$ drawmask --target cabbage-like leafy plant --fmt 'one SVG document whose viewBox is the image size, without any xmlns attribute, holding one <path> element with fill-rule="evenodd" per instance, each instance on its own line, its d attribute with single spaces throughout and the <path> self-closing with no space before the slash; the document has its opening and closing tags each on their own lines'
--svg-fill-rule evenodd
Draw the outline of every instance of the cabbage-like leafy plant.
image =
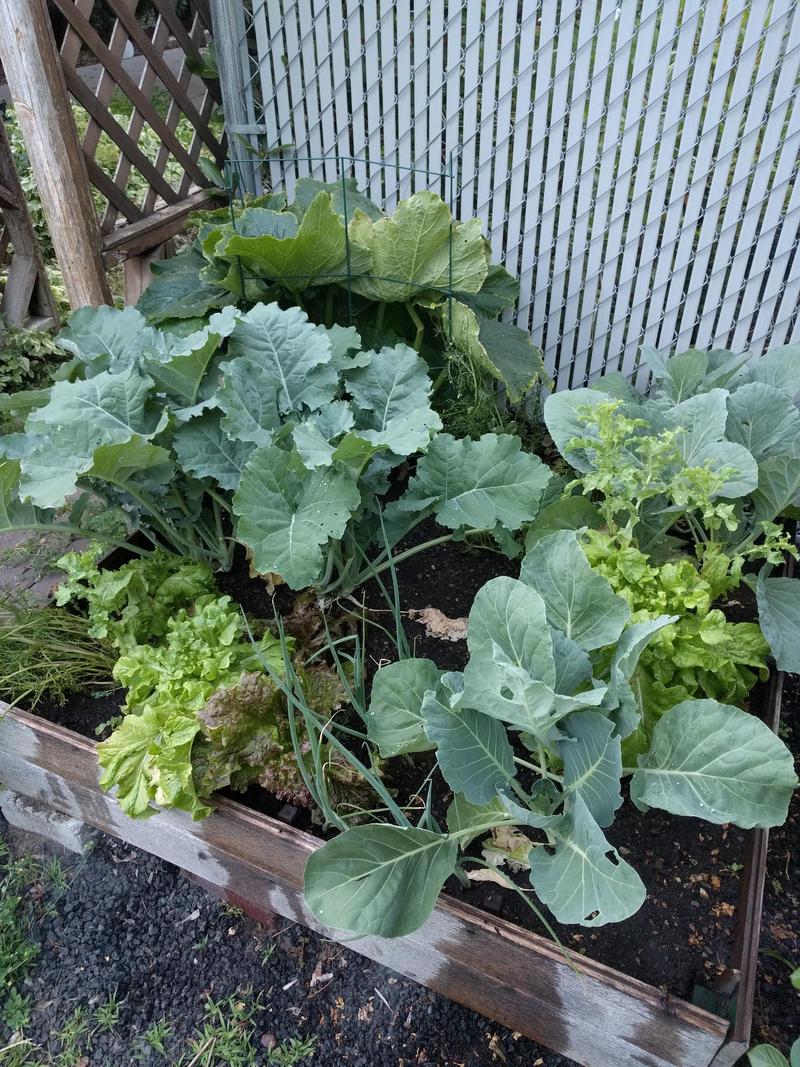
<svg viewBox="0 0 800 1067">
<path fill-rule="evenodd" d="M 512 884 L 498 864 L 505 851 L 516 867 L 527 867 L 533 891 L 559 922 L 595 926 L 625 920 L 641 906 L 646 892 L 642 879 L 605 836 L 622 802 L 621 778 L 630 775 L 630 798 L 643 813 L 651 807 L 745 828 L 782 823 L 797 780 L 788 748 L 756 717 L 713 700 L 684 700 L 668 710 L 655 725 L 647 749 L 632 763 L 623 762 L 622 743 L 640 723 L 641 707 L 631 680 L 643 648 L 676 617 L 667 615 L 633 623 L 629 606 L 589 564 L 574 531 L 563 530 L 543 536 L 523 561 L 520 580 L 497 578 L 484 585 L 474 600 L 468 623 L 469 660 L 463 673 L 441 671 L 427 659 L 406 659 L 381 668 L 375 677 L 367 718 L 369 737 L 383 757 L 433 750 L 439 770 L 454 796 L 442 828 L 426 808 L 419 826 L 395 810 L 395 821 L 354 826 L 324 845 L 307 861 L 305 895 L 312 912 L 327 924 L 363 935 L 400 936 L 418 928 L 428 916 L 447 877 L 481 865 L 495 880 Z M 468 855 L 468 845 L 492 830 L 493 836 L 483 858 Z"/>
<path fill-rule="evenodd" d="M 314 326 L 299 308 L 282 309 L 276 304 L 257 304 L 246 313 L 228 306 L 190 333 L 157 331 L 134 309 L 81 309 L 59 339 L 75 358 L 74 380 L 57 381 L 29 414 L 24 433 L 5 436 L 0 443 L 0 529 L 86 531 L 78 516 L 91 493 L 122 509 L 131 528 L 172 551 L 223 568 L 229 566 L 236 539 L 247 545 L 258 572 L 278 574 L 291 586 L 350 587 L 372 573 L 366 555 L 373 542 L 383 554 L 403 532 L 431 513 L 457 537 L 479 528 L 503 537 L 534 517 L 549 472 L 536 457 L 522 454 L 516 438 L 487 435 L 480 443 L 437 437 L 420 466 L 426 477 L 425 492 L 397 505 L 402 516 L 382 529 L 380 499 L 392 468 L 404 458 L 426 450 L 441 423 L 430 405 L 431 385 L 425 362 L 405 343 L 364 353 L 355 328 Z M 59 511 L 83 489 L 66 520 Z"/>
<path fill-rule="evenodd" d="M 614 550 L 621 555 L 634 546 L 657 563 L 679 556 L 692 559 L 713 600 L 729 593 L 745 581 L 755 589 L 761 629 L 780 669 L 800 671 L 800 585 L 797 580 L 770 574 L 786 552 L 797 554 L 778 519 L 796 512 L 800 489 L 800 416 L 795 401 L 800 391 L 800 345 L 788 345 L 756 358 L 720 351 L 691 351 L 667 357 L 647 348 L 644 353 L 655 379 L 650 396 L 642 396 L 617 373 L 598 379 L 591 389 L 578 389 L 548 397 L 544 409 L 546 424 L 560 452 L 578 473 L 577 481 L 535 521 L 531 537 L 555 525 L 578 527 L 603 525 L 612 537 Z M 596 508 L 586 499 L 569 495 L 575 487 L 597 500 Z M 762 563 L 757 576 L 745 572 L 745 564 Z"/>
<path fill-rule="evenodd" d="M 261 299 L 303 304 L 315 322 L 349 322 L 357 324 L 372 346 L 405 340 L 428 359 L 432 367 L 442 368 L 449 348 L 470 362 L 478 376 L 502 382 L 512 403 L 521 400 L 537 380 L 545 380 L 542 356 L 525 331 L 496 319 L 502 311 L 513 306 L 520 292 L 517 282 L 501 267 L 492 264 L 479 219 L 458 222 L 440 196 L 428 191 L 417 192 L 387 216 L 358 189 L 353 179 L 327 184 L 306 177 L 297 181 L 295 199 L 291 205 L 280 191 L 254 201 L 231 221 L 228 209 L 206 214 L 196 243 L 184 253 L 155 266 L 156 278 L 137 305 L 151 324 L 196 317 L 234 302 L 246 307 Z"/>
</svg>

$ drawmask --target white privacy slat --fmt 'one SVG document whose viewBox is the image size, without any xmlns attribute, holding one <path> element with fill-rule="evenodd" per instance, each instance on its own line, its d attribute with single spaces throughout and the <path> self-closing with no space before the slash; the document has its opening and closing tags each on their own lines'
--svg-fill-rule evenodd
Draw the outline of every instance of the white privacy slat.
<svg viewBox="0 0 800 1067">
<path fill-rule="evenodd" d="M 429 187 L 450 199 L 450 184 L 443 173 L 454 156 L 457 216 L 480 215 L 495 257 L 521 278 L 516 321 L 540 343 L 560 385 L 579 385 L 616 366 L 639 383 L 638 352 L 641 344 L 750 347 L 754 350 L 800 335 L 800 194 L 796 178 L 800 148 L 800 8 L 789 0 L 428 0 L 214 0 L 222 4 L 243 3 L 253 29 L 248 38 L 259 76 L 265 146 L 292 143 L 296 149 L 266 164 L 274 186 L 308 171 L 303 155 L 327 157 L 309 169 L 331 182 L 338 175 L 337 156 L 349 157 L 343 166 L 389 210 L 414 189 Z M 352 154 L 373 161 L 350 164 Z"/>
<path fill-rule="evenodd" d="M 516 79 L 516 94 L 513 111 L 513 116 L 510 120 L 511 140 L 510 172 L 508 186 L 508 215 L 506 225 L 506 268 L 515 275 L 519 274 L 522 227 L 526 203 L 528 150 L 530 139 L 530 127 L 534 61 L 534 52 L 532 47 L 528 54 L 521 54 Z M 522 0 L 520 24 L 520 39 L 533 43 L 535 35 L 538 6 L 537 0 Z"/>
<path fill-rule="evenodd" d="M 643 221 L 637 263 L 633 270 L 627 330 L 619 318 L 611 344 L 612 350 L 624 345 L 621 369 L 626 375 L 636 372 L 649 294 L 654 284 L 662 219 L 669 207 L 673 185 L 674 161 L 679 136 L 682 126 L 681 117 L 688 107 L 690 88 L 690 74 L 694 67 L 692 59 L 702 45 L 701 27 L 706 0 L 687 0 L 682 23 L 674 37 L 674 47 L 672 57 L 672 77 L 662 87 L 666 97 L 662 120 L 655 132 L 655 160 L 652 175 L 646 174 L 647 182 L 640 185 L 642 202 L 647 204 Z"/>
<path fill-rule="evenodd" d="M 609 369 L 632 375 L 635 369 L 638 349 L 634 344 L 625 349 L 629 317 L 641 315 L 641 309 L 634 298 L 637 277 L 647 275 L 647 260 L 643 253 L 644 225 L 649 196 L 653 195 L 652 177 L 660 157 L 662 173 L 665 169 L 661 137 L 667 116 L 680 110 L 674 101 L 671 109 L 667 107 L 670 91 L 681 99 L 686 80 L 675 69 L 684 55 L 690 55 L 699 15 L 696 6 L 692 17 L 684 8 L 682 24 L 676 33 L 675 22 L 667 17 L 661 17 L 648 91 L 635 174 L 627 215 L 624 248 L 618 263 L 618 277 L 612 325 L 609 331 L 607 363 Z M 632 326 L 629 334 L 635 337 Z"/>
<path fill-rule="evenodd" d="M 516 55 L 516 44 L 518 39 L 517 6 L 510 3 L 502 3 L 501 8 L 502 26 L 500 40 L 500 51 L 497 73 L 497 101 L 495 111 L 494 132 L 490 135 L 494 141 L 494 150 L 491 165 L 491 181 L 485 204 L 479 192 L 479 213 L 486 221 L 494 258 L 501 262 L 505 259 L 511 150 L 512 112 L 514 95 L 517 90 L 515 81 Z"/>
<path fill-rule="evenodd" d="M 346 0 L 347 20 L 346 40 L 349 69 L 351 143 L 351 153 L 357 159 L 348 170 L 356 179 L 360 188 L 366 187 L 369 179 L 367 164 L 360 161 L 366 159 L 367 151 L 366 120 L 365 116 L 366 102 L 364 63 L 364 48 L 361 27 L 363 8 L 361 0 Z"/>
<path fill-rule="evenodd" d="M 719 160 L 710 183 L 709 199 L 700 228 L 697 250 L 689 279 L 690 296 L 684 301 L 677 345 L 680 350 L 693 342 L 703 348 L 712 341 L 709 332 L 701 328 L 704 323 L 700 305 L 709 293 L 709 287 L 700 287 L 701 279 L 715 275 L 714 302 L 719 300 L 717 284 L 724 281 L 722 264 L 728 260 L 735 232 L 729 227 L 721 244 L 717 239 L 717 230 L 725 225 L 725 218 L 738 215 L 747 190 L 744 179 L 751 167 L 771 93 L 774 69 L 772 61 L 773 49 L 780 49 L 785 30 L 786 0 L 776 0 L 772 7 L 776 20 L 765 30 L 762 18 L 751 12 L 742 50 L 752 49 L 754 63 L 737 63 L 731 98 L 719 145 Z M 726 201 L 725 194 L 728 188 L 737 192 Z"/>
<path fill-rule="evenodd" d="M 465 32 L 466 6 L 463 0 L 447 0 L 445 36 L 446 68 L 444 91 L 443 138 L 443 166 L 452 176 L 448 178 L 446 198 L 451 209 L 455 210 L 457 206 L 456 199 L 458 192 L 458 174 L 461 163 L 459 149 L 461 138 L 460 122 L 462 110 L 461 105 L 463 89 L 462 80 L 462 36 Z"/>
<path fill-rule="evenodd" d="M 630 219 L 628 207 L 633 198 L 639 167 L 631 168 L 627 161 L 639 158 L 643 127 L 649 110 L 647 106 L 650 82 L 656 65 L 653 56 L 656 49 L 659 26 L 663 26 L 670 5 L 664 5 L 657 0 L 644 0 L 641 21 L 636 37 L 630 83 L 626 94 L 622 133 L 620 137 L 613 194 L 606 243 L 606 248 L 598 298 L 598 309 L 595 322 L 596 337 L 604 339 L 600 346 L 604 351 L 603 361 L 606 365 L 609 359 L 608 344 L 610 327 L 614 320 L 618 284 L 620 251 L 624 248 Z M 668 56 L 663 56 L 659 62 L 668 61 Z"/>
<path fill-rule="evenodd" d="M 739 50 L 742 15 L 747 13 L 749 5 L 740 3 L 738 15 L 730 11 L 716 47 L 711 84 L 706 98 L 703 126 L 695 151 L 684 218 L 674 259 L 659 336 L 659 345 L 672 348 L 678 340 L 681 316 L 705 214 L 704 202 L 719 199 L 727 174 L 726 165 L 730 157 L 730 149 L 736 137 L 737 111 L 740 117 L 744 77 L 737 78 L 738 67 L 736 61 Z M 759 33 L 754 27 L 757 20 L 747 18 L 744 37 L 745 44 L 750 46 Z M 728 156 L 723 160 L 719 146 L 721 140 L 725 141 Z M 734 88 L 738 89 L 738 96 L 733 95 Z"/>
<path fill-rule="evenodd" d="M 475 186 L 476 141 L 482 46 L 482 16 L 481 5 L 468 1 L 463 50 L 463 82 L 461 110 L 462 124 L 459 173 L 460 216 L 466 218 L 472 216 Z"/>
<path fill-rule="evenodd" d="M 544 300 L 535 294 L 533 282 L 537 253 L 537 229 L 542 207 L 542 179 L 546 146 L 546 135 L 555 50 L 557 4 L 545 2 L 540 11 L 538 39 L 535 43 L 536 67 L 531 114 L 527 192 L 519 266 L 520 290 L 519 312 L 522 322 L 529 326 L 531 318 L 536 322 L 538 305 L 544 306 Z M 541 345 L 542 330 L 533 326 L 531 330 L 535 345 Z"/>
<path fill-rule="evenodd" d="M 547 299 L 540 303 L 541 328 L 538 330 L 537 315 L 534 319 L 534 333 L 542 332 L 542 347 L 554 347 L 555 338 L 547 328 L 546 310 L 549 299 L 549 282 L 552 276 L 554 240 L 561 201 L 561 187 L 564 179 L 562 168 L 566 122 L 569 112 L 569 101 L 576 22 L 581 0 L 563 0 L 560 11 L 553 82 L 550 97 L 551 107 L 549 125 L 537 253 L 538 257 L 534 283 L 536 294 L 547 294 Z"/>
<path fill-rule="evenodd" d="M 377 0 L 363 0 L 364 26 L 364 60 L 366 141 L 365 154 L 371 160 L 379 161 L 382 155 L 381 140 L 382 119 L 380 93 L 380 40 L 379 17 Z M 375 163 L 371 162 L 369 168 L 369 180 L 367 190 L 372 199 L 381 202 L 383 198 L 381 183 L 381 168 Z"/>
<path fill-rule="evenodd" d="M 586 370 L 587 352 L 575 353 L 579 308 L 585 282 L 589 231 L 593 211 L 594 189 L 599 156 L 601 121 L 610 90 L 612 68 L 607 59 L 612 53 L 618 22 L 616 15 L 616 0 L 602 0 L 595 53 L 595 62 L 587 104 L 582 156 L 578 162 L 576 213 L 573 229 L 573 245 L 564 311 L 564 328 L 560 349 L 564 384 L 582 385 Z"/>
<path fill-rule="evenodd" d="M 598 305 L 602 272 L 606 246 L 607 224 L 610 214 L 615 175 L 618 168 L 618 148 L 624 129 L 624 108 L 631 52 L 636 40 L 636 31 L 632 21 L 619 17 L 610 59 L 611 77 L 607 87 L 607 100 L 602 121 L 603 132 L 599 147 L 589 240 L 582 297 L 577 309 L 577 347 L 579 353 L 585 353 L 585 360 L 591 358 L 591 372 L 602 366 L 602 353 L 597 360 L 593 351 L 595 309 Z"/>
<path fill-rule="evenodd" d="M 586 146 L 587 95 L 590 87 L 593 61 L 599 59 L 597 47 L 595 22 L 598 8 L 597 0 L 586 0 L 578 8 L 577 42 L 571 67 L 571 83 L 569 95 L 565 94 L 565 106 L 568 116 L 565 139 L 559 166 L 560 192 L 557 217 L 555 204 L 545 209 L 555 217 L 555 232 L 551 256 L 548 316 L 545 335 L 556 339 L 551 343 L 558 344 L 562 336 L 562 320 L 566 303 L 565 293 L 570 269 L 570 260 L 574 239 L 574 227 L 580 190 L 579 178 L 584 150 Z M 557 363 L 569 362 L 569 358 L 562 349 Z"/>
<path fill-rule="evenodd" d="M 447 33 L 446 25 L 445 0 L 430 0 L 429 7 L 430 32 L 429 53 L 429 69 L 427 156 L 426 166 L 431 176 L 430 187 L 437 189 L 444 198 L 448 199 L 449 191 L 438 175 L 445 169 L 442 157 L 444 101 L 445 41 Z"/>
<path fill-rule="evenodd" d="M 397 161 L 397 95 L 395 84 L 397 61 L 395 30 L 395 6 L 392 0 L 379 0 L 380 12 L 381 97 L 382 105 L 383 156 L 388 162 L 382 178 L 383 197 L 387 210 L 392 210 L 397 201 L 396 192 L 396 172 L 390 166 Z"/>
</svg>

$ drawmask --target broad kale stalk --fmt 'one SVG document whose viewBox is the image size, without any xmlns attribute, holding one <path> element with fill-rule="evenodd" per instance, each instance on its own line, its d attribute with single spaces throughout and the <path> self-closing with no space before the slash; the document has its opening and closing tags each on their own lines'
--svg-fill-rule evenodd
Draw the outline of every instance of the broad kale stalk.
<svg viewBox="0 0 800 1067">
<path fill-rule="evenodd" d="M 503 540 L 535 515 L 549 472 L 536 457 L 522 454 L 516 438 L 486 435 L 480 443 L 433 436 L 442 423 L 430 405 L 431 385 L 425 362 L 406 343 L 365 352 L 355 328 L 314 326 L 299 308 L 282 309 L 274 303 L 258 304 L 246 313 L 229 306 L 186 335 L 149 328 L 137 310 L 81 309 L 61 336 L 61 344 L 74 354 L 73 379 L 59 381 L 37 399 L 23 432 L 2 438 L 0 470 L 0 529 L 87 531 L 81 516 L 90 494 L 121 510 L 131 531 L 141 531 L 153 544 L 220 568 L 229 567 L 237 538 L 248 548 L 257 572 L 277 575 L 296 589 L 316 584 L 325 589 L 354 586 L 372 573 L 367 556 L 371 544 L 385 568 L 387 551 L 403 533 L 431 513 L 457 537 L 481 529 Z M 425 449 L 426 497 L 397 505 L 402 516 L 384 524 L 379 500 L 394 466 Z M 59 510 L 75 500 L 66 518 Z"/>
<path fill-rule="evenodd" d="M 543 536 L 524 559 L 520 579 L 496 578 L 479 590 L 470 613 L 467 639 L 470 656 L 464 672 L 442 672 L 428 659 L 406 659 L 382 668 L 376 673 L 368 715 L 369 737 L 383 757 L 433 750 L 443 779 L 454 794 L 443 829 L 435 822 L 428 804 L 418 825 L 412 825 L 401 811 L 395 823 L 374 823 L 350 828 L 316 852 L 308 862 L 305 881 L 306 902 L 321 922 L 362 935 L 400 936 L 418 928 L 428 916 L 445 881 L 455 873 L 473 872 L 510 885 L 500 862 L 528 870 L 533 891 L 559 922 L 594 926 L 625 920 L 643 904 L 646 890 L 640 876 L 604 836 L 622 802 L 621 778 L 629 775 L 631 800 L 645 813 L 650 807 L 748 828 L 782 823 L 796 780 L 790 751 L 761 721 L 739 709 L 711 700 L 683 700 L 665 712 L 654 727 L 647 749 L 632 764 L 622 759 L 622 744 L 640 724 L 641 706 L 630 682 L 643 649 L 676 618 L 666 614 L 644 622 L 632 622 L 629 605 L 589 566 L 576 532 L 565 530 Z M 468 855 L 470 843 L 492 831 L 482 856 Z"/>
<path fill-rule="evenodd" d="M 578 475 L 561 500 L 549 504 L 533 525 L 529 539 L 554 526 L 603 528 L 588 536 L 589 557 L 619 590 L 635 598 L 644 570 L 690 561 L 697 574 L 683 581 L 687 607 L 694 612 L 700 639 L 709 618 L 717 636 L 705 631 L 720 653 L 716 661 L 711 648 L 706 662 L 684 665 L 712 673 L 695 675 L 700 688 L 713 693 L 714 673 L 727 675 L 731 700 L 741 699 L 752 681 L 751 669 L 763 670 L 765 647 L 754 634 L 723 627 L 709 606 L 745 583 L 755 590 L 761 631 L 780 669 L 800 671 L 800 583 L 771 573 L 787 553 L 797 555 L 779 520 L 796 513 L 800 487 L 800 415 L 794 401 L 800 392 L 800 345 L 789 345 L 755 358 L 719 351 L 708 353 L 691 351 L 666 358 L 652 350 L 644 350 L 655 380 L 650 396 L 641 396 L 617 373 L 600 379 L 590 388 L 556 394 L 545 401 L 545 420 L 556 445 Z M 684 684 L 678 671 L 674 679 L 662 677 L 663 686 Z M 739 663 L 739 685 L 731 668 Z"/>
<path fill-rule="evenodd" d="M 232 303 L 247 307 L 257 301 L 279 300 L 284 305 L 302 302 L 314 322 L 355 322 L 373 346 L 406 341 L 427 358 L 432 369 L 445 371 L 448 352 L 471 364 L 473 375 L 502 383 L 511 402 L 518 402 L 544 375 L 542 356 L 525 331 L 496 319 L 502 311 L 513 306 L 519 296 L 519 284 L 500 266 L 490 264 L 490 250 L 478 219 L 456 222 L 440 197 L 430 191 L 417 192 L 388 215 L 357 190 L 353 178 L 329 184 L 305 177 L 296 182 L 295 198 L 291 205 L 280 191 L 251 202 L 232 222 L 228 208 L 205 215 L 197 241 L 188 251 L 154 267 L 157 276 L 138 305 L 151 324 L 196 317 Z"/>
</svg>

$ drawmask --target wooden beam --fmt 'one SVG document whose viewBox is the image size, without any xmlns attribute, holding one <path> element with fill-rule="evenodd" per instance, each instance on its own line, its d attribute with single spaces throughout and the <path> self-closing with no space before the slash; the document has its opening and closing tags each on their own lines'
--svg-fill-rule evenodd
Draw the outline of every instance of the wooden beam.
<svg viewBox="0 0 800 1067">
<path fill-rule="evenodd" d="M 6 199 L 0 236 L 0 262 L 4 262 L 6 245 L 10 242 L 14 249 L 0 302 L 0 307 L 10 323 L 25 324 L 32 313 L 59 323 L 58 307 L 50 287 L 42 256 L 16 169 L 11 148 L 3 123 L 0 118 L 0 199 Z"/>
<path fill-rule="evenodd" d="M 173 237 L 184 229 L 189 215 L 205 208 L 211 209 L 220 205 L 222 201 L 202 189 L 190 195 L 176 204 L 168 205 L 133 223 L 116 228 L 104 238 L 103 245 L 106 264 L 118 263 L 131 255 L 138 255 Z"/>
<path fill-rule="evenodd" d="M 86 168 L 73 117 L 45 0 L 0 0 L 0 55 L 36 182 L 71 307 L 110 304 L 112 299 L 102 260 L 100 233 Z"/>
</svg>

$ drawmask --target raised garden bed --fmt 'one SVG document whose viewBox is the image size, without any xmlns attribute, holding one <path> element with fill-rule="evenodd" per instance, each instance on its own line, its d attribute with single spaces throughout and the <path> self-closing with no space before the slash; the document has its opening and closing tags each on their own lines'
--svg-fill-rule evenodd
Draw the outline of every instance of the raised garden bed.
<svg viewBox="0 0 800 1067">
<path fill-rule="evenodd" d="M 418 932 L 399 939 L 345 938 L 319 923 L 304 905 L 302 893 L 304 864 L 322 842 L 311 834 L 224 798 L 213 815 L 199 824 L 181 812 L 162 812 L 143 822 L 126 818 L 113 798 L 99 789 L 96 747 L 88 738 L 23 711 L 6 709 L 0 724 L 0 779 L 8 788 L 44 803 L 176 865 L 201 879 L 209 888 L 256 918 L 271 910 L 345 943 L 348 947 L 589 1067 L 626 1064 L 648 1067 L 728 1067 L 748 1049 L 768 832 L 759 830 L 749 832 L 737 914 L 736 940 L 726 987 L 716 999 L 721 1016 L 572 952 L 572 967 L 554 942 L 442 894 L 433 915 Z M 774 725 L 779 718 L 782 675 L 776 672 L 766 693 L 765 711 Z"/>
</svg>

